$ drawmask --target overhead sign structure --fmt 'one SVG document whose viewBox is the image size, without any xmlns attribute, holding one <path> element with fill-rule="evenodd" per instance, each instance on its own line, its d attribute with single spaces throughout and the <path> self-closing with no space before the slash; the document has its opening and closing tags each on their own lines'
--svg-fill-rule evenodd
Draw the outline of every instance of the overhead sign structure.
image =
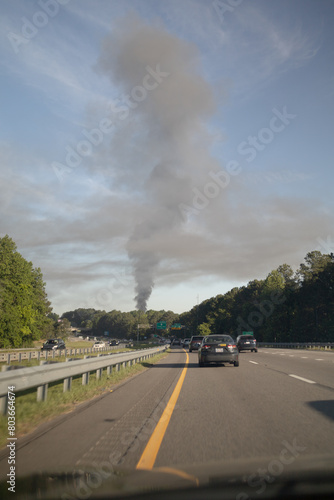
<svg viewBox="0 0 334 500">
<path fill-rule="evenodd" d="M 156 324 L 156 328 L 159 329 L 166 329 L 166 325 L 167 326 L 165 321 L 161 322 L 159 322 Z"/>
<path fill-rule="evenodd" d="M 176 323 L 172 325 L 171 328 L 171 329 L 175 330 L 179 330 L 183 327 L 181 326 L 183 325 Z"/>
</svg>

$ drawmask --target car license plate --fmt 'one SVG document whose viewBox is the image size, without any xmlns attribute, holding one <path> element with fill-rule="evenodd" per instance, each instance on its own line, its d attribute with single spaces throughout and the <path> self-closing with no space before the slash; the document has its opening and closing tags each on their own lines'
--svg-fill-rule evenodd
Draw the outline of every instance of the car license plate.
<svg viewBox="0 0 334 500">
<path fill-rule="evenodd" d="M 250 344 L 250 342 L 248 341 L 246 341 L 245 344 Z"/>
<path fill-rule="evenodd" d="M 216 352 L 223 352 L 224 350 L 224 348 L 216 348 Z"/>
</svg>

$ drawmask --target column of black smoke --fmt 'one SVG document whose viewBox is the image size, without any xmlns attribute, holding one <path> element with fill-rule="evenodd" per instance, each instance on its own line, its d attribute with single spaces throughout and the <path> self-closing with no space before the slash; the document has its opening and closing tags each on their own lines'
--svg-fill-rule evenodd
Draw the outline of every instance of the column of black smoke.
<svg viewBox="0 0 334 500">
<path fill-rule="evenodd" d="M 134 228 L 127 245 L 127 251 L 133 265 L 136 284 L 136 304 L 138 309 L 145 310 L 163 254 L 165 238 L 182 229 L 184 219 L 180 210 L 180 204 L 191 204 L 193 186 L 203 181 L 205 172 L 212 167 L 212 160 L 208 152 L 208 135 L 204 126 L 205 120 L 214 112 L 214 102 L 210 86 L 200 74 L 199 59 L 196 47 L 169 33 L 160 24 L 148 25 L 134 15 L 120 20 L 104 43 L 98 66 L 100 71 L 108 76 L 120 90 L 120 98 L 115 109 L 124 120 L 122 124 L 122 149 L 127 151 L 127 160 L 119 167 L 124 169 L 123 175 L 133 187 L 133 178 L 137 181 L 141 205 L 134 216 Z M 117 156 L 120 147 L 114 144 L 109 152 Z"/>
</svg>

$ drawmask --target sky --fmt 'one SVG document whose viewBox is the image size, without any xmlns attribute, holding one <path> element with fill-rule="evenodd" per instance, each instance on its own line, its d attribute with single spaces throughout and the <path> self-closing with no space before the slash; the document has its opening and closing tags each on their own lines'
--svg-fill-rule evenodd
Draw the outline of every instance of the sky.
<svg viewBox="0 0 334 500">
<path fill-rule="evenodd" d="M 296 270 L 308 252 L 319 249 L 323 254 L 334 251 L 333 169 L 334 117 L 334 1 L 326 0 L 5 0 L 1 2 L 0 186 L 0 238 L 7 234 L 15 241 L 18 251 L 42 271 L 48 296 L 57 315 L 80 307 L 106 310 L 163 309 L 181 313 L 189 310 L 198 303 L 255 279 L 262 279 L 284 262 Z"/>
</svg>

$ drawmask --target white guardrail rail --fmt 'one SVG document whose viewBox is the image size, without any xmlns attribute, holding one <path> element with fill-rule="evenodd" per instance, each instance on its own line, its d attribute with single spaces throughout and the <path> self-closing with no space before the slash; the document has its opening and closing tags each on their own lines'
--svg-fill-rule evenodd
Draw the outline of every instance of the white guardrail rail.
<svg viewBox="0 0 334 500">
<path fill-rule="evenodd" d="M 334 349 L 334 343 L 327 342 L 327 343 L 314 342 L 300 343 L 283 343 L 261 342 L 257 342 L 257 346 L 261 347 L 276 348 L 286 348 L 299 349 L 297 348 L 303 349 L 307 348 L 311 349 L 322 348 L 329 350 Z"/>
<path fill-rule="evenodd" d="M 12 361 L 16 361 L 20 363 L 22 360 L 26 360 L 31 361 L 32 359 L 43 360 L 55 359 L 55 358 L 63 356 L 68 357 L 79 355 L 84 355 L 92 353 L 103 353 L 108 352 L 122 348 L 128 346 L 129 343 L 122 343 L 117 346 L 108 346 L 101 348 L 85 347 L 87 348 L 68 348 L 61 350 L 50 350 L 22 349 L 16 349 L 9 352 L 0 352 L 0 362 L 4 362 L 9 365 Z"/>
<path fill-rule="evenodd" d="M 96 379 L 101 378 L 103 369 L 107 369 L 107 375 L 111 374 L 113 367 L 116 371 L 120 370 L 121 366 L 126 367 L 143 361 L 154 355 L 167 349 L 169 347 L 164 345 L 159 347 L 137 350 L 133 352 L 102 354 L 93 357 L 81 358 L 37 366 L 31 367 L 14 367 L 17 369 L 10 369 L 10 367 L 0 373 L 0 414 L 6 414 L 8 406 L 8 392 L 14 392 L 15 394 L 28 389 L 37 388 L 37 401 L 43 401 L 47 399 L 47 391 L 49 383 L 55 382 L 63 380 L 63 391 L 65 392 L 71 389 L 73 376 L 82 376 L 82 384 L 85 385 L 89 383 L 89 376 L 91 372 L 96 372 Z"/>
</svg>

